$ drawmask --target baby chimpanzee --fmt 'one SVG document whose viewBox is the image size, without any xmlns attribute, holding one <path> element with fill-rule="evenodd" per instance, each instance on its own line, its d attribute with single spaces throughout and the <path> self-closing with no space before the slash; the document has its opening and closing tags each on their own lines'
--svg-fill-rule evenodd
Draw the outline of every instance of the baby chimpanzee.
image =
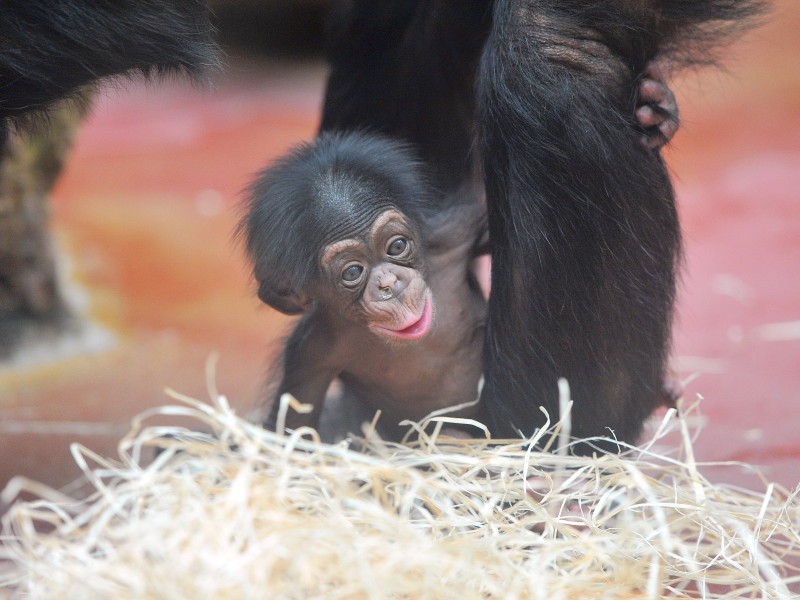
<svg viewBox="0 0 800 600">
<path fill-rule="evenodd" d="M 420 419 L 435 410 L 475 400 L 482 369 L 482 350 L 486 303 L 470 268 L 473 258 L 487 251 L 485 213 L 480 193 L 469 187 L 449 205 L 429 188 L 420 165 L 404 145 L 386 138 L 360 133 L 320 135 L 314 142 L 301 145 L 259 175 L 250 188 L 248 211 L 239 228 L 252 261 L 260 299 L 285 314 L 304 314 L 286 344 L 283 375 L 266 425 L 274 428 L 279 395 L 288 392 L 314 409 L 308 414 L 289 413 L 287 427 L 318 426 L 327 390 L 336 377 L 344 385 L 344 395 L 382 412 L 381 432 L 390 438 L 400 437 L 399 420 Z M 462 410 L 457 416 L 473 416 L 478 409 Z"/>
</svg>

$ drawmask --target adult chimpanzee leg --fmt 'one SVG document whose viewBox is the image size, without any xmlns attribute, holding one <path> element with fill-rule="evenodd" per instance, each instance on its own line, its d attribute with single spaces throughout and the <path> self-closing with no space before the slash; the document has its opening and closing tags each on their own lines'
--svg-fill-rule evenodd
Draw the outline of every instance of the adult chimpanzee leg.
<svg viewBox="0 0 800 600">
<path fill-rule="evenodd" d="M 365 130 L 398 138 L 414 145 L 417 153 L 426 163 L 438 189 L 448 195 L 472 179 L 479 185 L 474 139 L 474 86 L 478 60 L 490 28 L 491 0 L 416 0 L 409 2 L 396 2 L 392 0 L 356 0 L 340 3 L 331 15 L 329 49 L 331 71 L 326 90 L 321 130 Z M 459 194 L 447 197 L 457 201 Z"/>
<path fill-rule="evenodd" d="M 6 118 L 18 117 L 71 94 L 79 87 L 104 77 L 134 70 L 147 74 L 156 74 L 174 70 L 183 70 L 194 73 L 216 61 L 215 46 L 212 41 L 206 0 L 27 0 L 9 0 L 0 7 L 0 83 L 0 126 L 4 127 Z"/>
<path fill-rule="evenodd" d="M 497 0 L 492 31 L 483 53 L 478 84 L 478 117 L 481 153 L 484 162 L 491 245 L 494 268 L 486 337 L 484 407 L 494 434 L 531 434 L 545 419 L 533 406 L 543 405 L 553 419 L 558 417 L 557 378 L 567 377 L 573 393 L 572 433 L 581 437 L 611 434 L 624 441 L 635 441 L 647 416 L 660 400 L 670 336 L 680 235 L 671 185 L 659 154 L 640 144 L 633 119 L 637 76 L 661 50 L 681 50 L 680 36 L 693 47 L 718 39 L 703 39 L 703 34 L 724 32 L 696 26 L 736 18 L 748 12 L 748 2 L 633 1 L 593 2 L 586 0 Z"/>
</svg>

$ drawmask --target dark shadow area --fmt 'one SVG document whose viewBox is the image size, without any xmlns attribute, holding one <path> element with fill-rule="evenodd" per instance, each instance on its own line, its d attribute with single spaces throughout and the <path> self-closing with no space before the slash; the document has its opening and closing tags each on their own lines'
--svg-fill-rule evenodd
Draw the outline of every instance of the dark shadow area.
<svg viewBox="0 0 800 600">
<path fill-rule="evenodd" d="M 214 13 L 214 23 L 218 29 L 220 42 L 227 52 L 240 58 L 255 55 L 287 57 L 321 57 L 324 52 L 324 40 L 325 20 L 331 4 L 329 0 L 216 0 L 211 3 Z"/>
</svg>

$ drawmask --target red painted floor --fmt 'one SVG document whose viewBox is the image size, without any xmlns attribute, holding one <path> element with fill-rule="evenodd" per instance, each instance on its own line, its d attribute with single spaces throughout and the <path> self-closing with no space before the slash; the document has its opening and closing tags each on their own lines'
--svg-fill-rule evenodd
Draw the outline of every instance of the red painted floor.
<svg viewBox="0 0 800 600">
<path fill-rule="evenodd" d="M 156 86 L 126 85 L 123 92 L 108 88 L 80 133 L 68 166 L 54 193 L 53 221 L 78 307 L 108 333 L 57 360 L 33 360 L 24 366 L 0 366 L 0 485 L 15 473 L 60 486 L 76 476 L 67 447 L 74 440 L 110 454 L 131 417 L 142 410 L 168 401 L 161 391 L 166 386 L 206 399 L 204 369 L 207 356 L 218 351 L 217 385 L 244 414 L 257 405 L 262 378 L 288 321 L 260 306 L 253 297 L 243 256 L 231 239 L 239 194 L 250 174 L 294 143 L 314 134 L 324 76 L 323 64 L 238 64 L 209 91 L 174 82 Z M 700 460 L 738 460 L 764 465 L 767 477 L 793 488 L 800 480 L 800 311 L 800 34 L 800 4 L 781 0 L 771 21 L 733 48 L 727 74 L 705 71 L 675 82 L 684 124 L 667 156 L 675 176 L 686 239 L 686 263 L 676 325 L 674 362 L 682 375 L 696 375 L 686 395 L 702 394 L 706 424 L 695 449 Z M 708 471 L 713 478 L 754 486 L 759 482 L 739 468 Z"/>
</svg>

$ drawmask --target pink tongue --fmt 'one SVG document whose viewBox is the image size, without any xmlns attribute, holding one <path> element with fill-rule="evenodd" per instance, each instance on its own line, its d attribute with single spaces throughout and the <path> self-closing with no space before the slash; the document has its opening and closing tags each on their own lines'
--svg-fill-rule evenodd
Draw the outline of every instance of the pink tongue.
<svg viewBox="0 0 800 600">
<path fill-rule="evenodd" d="M 420 327 L 424 317 L 424 311 L 422 315 L 418 320 L 407 327 L 400 330 L 396 330 L 397 333 L 402 334 L 412 334 L 416 332 Z"/>
<path fill-rule="evenodd" d="M 405 328 L 399 330 L 395 330 L 395 333 L 402 335 L 413 335 L 418 333 L 424 329 L 427 325 L 430 310 L 430 304 L 428 299 L 426 298 L 422 313 L 419 319 Z"/>
</svg>

